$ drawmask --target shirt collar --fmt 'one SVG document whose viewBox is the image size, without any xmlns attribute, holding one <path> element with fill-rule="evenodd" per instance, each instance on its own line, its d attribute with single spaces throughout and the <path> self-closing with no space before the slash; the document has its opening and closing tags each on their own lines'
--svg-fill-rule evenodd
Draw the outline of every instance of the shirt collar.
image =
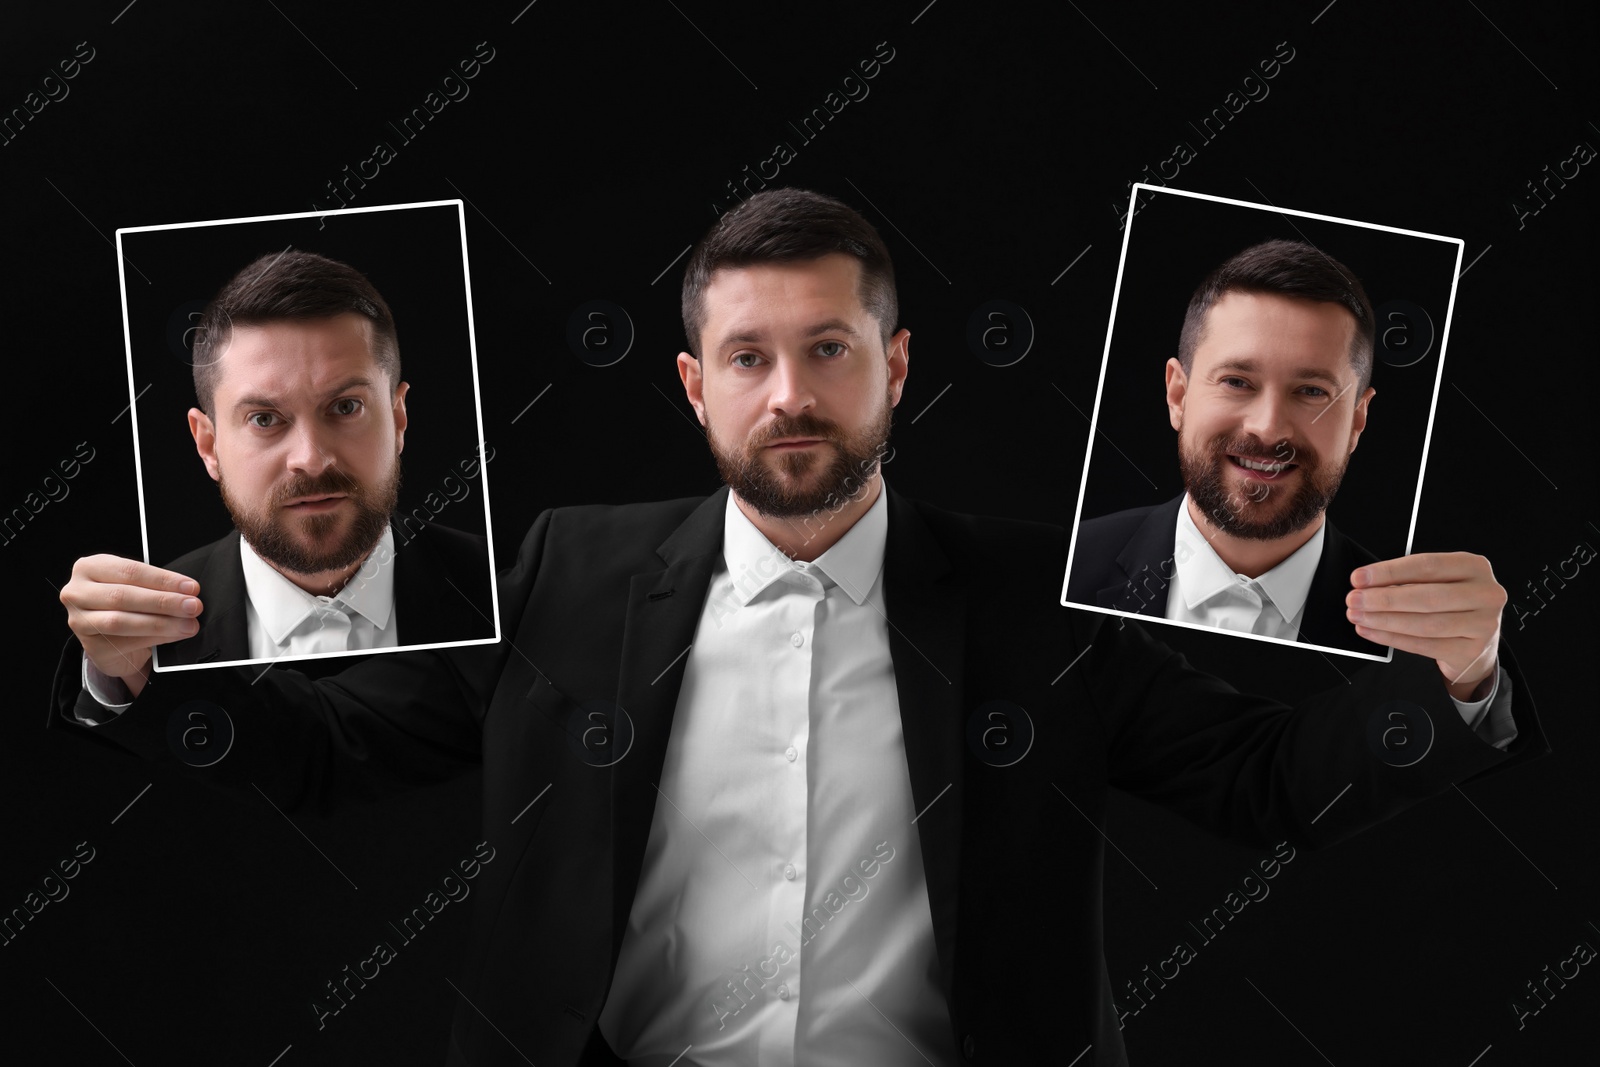
<svg viewBox="0 0 1600 1067">
<path fill-rule="evenodd" d="M 1242 577 L 1224 562 L 1190 517 L 1187 493 L 1178 510 L 1175 539 L 1175 563 L 1180 593 L 1191 611 L 1206 601 L 1239 583 Z M 1254 580 L 1286 621 L 1294 620 L 1305 604 L 1325 540 L 1326 519 L 1310 539 L 1278 564 Z"/>
<path fill-rule="evenodd" d="M 343 589 L 333 597 L 319 597 L 302 590 L 260 557 L 244 537 L 240 537 L 241 561 L 248 598 L 266 632 L 280 646 L 320 604 L 335 603 L 368 619 L 380 631 L 386 629 L 392 616 L 394 584 L 394 554 L 392 528 L 386 526 L 377 545 Z"/>
<path fill-rule="evenodd" d="M 774 545 L 745 517 L 730 491 L 725 509 L 723 551 L 725 564 L 733 581 L 733 591 L 741 606 L 746 606 L 770 584 L 789 575 L 819 572 L 846 593 L 858 606 L 864 604 L 882 569 L 887 535 L 887 488 L 885 483 L 871 507 L 841 539 L 810 564 L 794 561 Z M 825 510 L 806 522 L 828 521 L 832 518 Z"/>
</svg>

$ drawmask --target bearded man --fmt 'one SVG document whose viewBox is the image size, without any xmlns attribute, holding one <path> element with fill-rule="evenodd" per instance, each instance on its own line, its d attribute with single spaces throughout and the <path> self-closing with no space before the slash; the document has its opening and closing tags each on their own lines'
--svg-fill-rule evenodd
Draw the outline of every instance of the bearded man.
<svg viewBox="0 0 1600 1067">
<path fill-rule="evenodd" d="M 196 699 L 225 708 L 239 739 L 224 760 L 177 770 L 232 789 L 261 792 L 285 808 L 357 800 L 482 769 L 484 836 L 506 858 L 482 869 L 446 1063 L 457 1067 L 534 1063 L 567 1067 L 1024 1063 L 1127 1064 L 1102 946 L 1103 813 L 1110 784 L 1163 803 L 1218 833 L 1259 843 L 1327 844 L 1470 776 L 1518 763 L 1547 750 L 1533 705 L 1498 640 L 1504 595 L 1481 556 L 1421 554 L 1375 565 L 1351 607 L 1402 653 L 1293 708 L 1233 691 L 1132 626 L 1055 603 L 1066 541 L 1060 527 L 959 514 L 902 496 L 880 471 L 891 409 L 901 401 L 910 359 L 887 250 L 867 220 L 836 199 L 791 189 L 762 191 L 722 217 L 691 254 L 682 290 L 686 350 L 676 368 L 727 485 L 705 498 L 543 511 L 500 584 L 501 643 L 372 658 L 317 682 L 294 670 L 185 672 L 153 682 L 124 666 L 137 700 L 110 719 L 69 673 L 58 676 L 51 722 L 174 766 L 168 724 Z M 89 556 L 62 593 L 74 633 L 97 662 L 114 669 L 159 646 L 178 597 L 207 594 L 182 574 Z M 1426 758 L 1396 768 L 1369 749 L 1366 712 L 1386 701 L 1411 703 L 1437 727 Z M 309 1005 L 319 1024 L 344 1002 L 320 996 Z M 149 617 L 131 622 L 104 610 L 113 601 Z"/>
<path fill-rule="evenodd" d="M 160 647 L 160 666 L 286 659 L 492 636 L 492 627 L 464 597 L 488 607 L 489 566 L 486 539 L 435 524 L 392 526 L 401 478 L 400 458 L 408 425 L 396 327 L 389 306 L 368 279 L 352 266 L 313 253 L 293 250 L 262 256 L 239 271 L 205 307 L 194 331 L 193 371 L 197 405 L 188 412 L 189 430 L 208 474 L 216 482 L 236 530 L 172 562 L 170 569 L 195 578 L 206 592 L 205 608 L 180 639 Z M 88 674 L 108 696 L 120 695 L 116 684 Z"/>
<path fill-rule="evenodd" d="M 1176 433 L 1185 494 L 1167 503 L 1119 512 L 1080 524 L 1066 600 L 1204 626 L 1382 656 L 1386 650 L 1360 632 L 1346 614 L 1354 570 L 1378 560 L 1339 532 L 1325 517 L 1364 428 L 1373 396 L 1374 314 L 1368 298 L 1354 273 L 1309 244 L 1275 239 L 1243 250 L 1212 271 L 1190 299 L 1176 355 L 1166 363 L 1166 403 Z"/>
</svg>

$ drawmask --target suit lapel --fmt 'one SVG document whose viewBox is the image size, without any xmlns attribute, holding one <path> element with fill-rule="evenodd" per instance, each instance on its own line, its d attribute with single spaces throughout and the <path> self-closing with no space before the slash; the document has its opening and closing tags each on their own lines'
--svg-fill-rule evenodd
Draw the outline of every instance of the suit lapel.
<svg viewBox="0 0 1600 1067">
<path fill-rule="evenodd" d="M 687 652 L 695 636 L 710 581 L 722 546 L 723 521 L 728 489 L 710 495 L 656 551 L 667 566 L 635 574 L 631 581 L 625 619 L 616 701 L 631 725 L 631 743 L 626 754 L 611 767 L 614 868 L 614 947 L 620 945 L 640 875 L 677 700 L 687 663 Z M 618 742 L 627 744 L 627 726 L 618 725 Z"/>
<path fill-rule="evenodd" d="M 891 490 L 885 562 L 884 594 L 889 625 L 889 638 L 905 748 L 938 954 L 947 998 L 952 988 L 964 806 L 963 767 L 966 601 L 965 586 L 914 505 Z"/>
<path fill-rule="evenodd" d="M 1095 596 L 1098 606 L 1158 617 L 1165 615 L 1169 588 L 1178 508 L 1184 499 L 1181 495 L 1175 500 L 1152 510 L 1135 531 L 1116 559 L 1124 580 L 1099 590 Z M 1169 573 L 1163 575 L 1164 564 Z"/>
</svg>

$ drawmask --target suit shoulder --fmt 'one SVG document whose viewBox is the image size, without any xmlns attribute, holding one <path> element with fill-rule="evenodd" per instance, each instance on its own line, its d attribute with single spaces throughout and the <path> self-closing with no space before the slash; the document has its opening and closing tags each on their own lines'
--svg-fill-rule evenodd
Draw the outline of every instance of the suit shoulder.
<svg viewBox="0 0 1600 1067">
<path fill-rule="evenodd" d="M 1129 509 L 1082 521 L 1078 525 L 1079 538 L 1096 541 L 1126 541 L 1150 516 L 1168 505 L 1164 503 Z"/>
<path fill-rule="evenodd" d="M 589 504 L 564 506 L 551 509 L 552 517 L 566 523 L 585 523 L 608 526 L 623 522 L 679 522 L 706 501 L 707 497 L 703 495 L 662 501 L 636 502 L 621 504 Z"/>
<path fill-rule="evenodd" d="M 1171 507 L 1171 502 L 1128 509 L 1079 522 L 1073 550 L 1073 562 L 1067 585 L 1067 600 L 1079 603 L 1094 603 L 1098 591 L 1109 584 L 1121 582 L 1125 578 L 1118 564 L 1119 557 L 1140 537 L 1140 533 L 1152 517 Z M 1163 554 L 1171 551 L 1172 522 L 1165 522 L 1161 528 L 1165 530 Z"/>
<path fill-rule="evenodd" d="M 195 575 L 203 571 L 215 553 L 232 543 L 236 534 L 230 533 L 213 542 L 190 551 L 165 565 L 165 569 L 187 575 Z"/>
<path fill-rule="evenodd" d="M 905 498 L 945 549 L 960 555 L 981 554 L 987 559 L 1024 558 L 1032 560 L 1042 556 L 1057 564 L 1064 558 L 1064 529 L 1053 524 L 1034 521 L 955 512 L 919 500 Z"/>
<path fill-rule="evenodd" d="M 659 535 L 650 547 L 670 533 L 708 498 L 702 496 L 644 503 L 572 505 L 554 508 L 549 511 L 551 531 L 567 537 L 593 536 L 601 532 L 627 531 L 631 535 L 649 540 L 652 533 Z"/>
</svg>

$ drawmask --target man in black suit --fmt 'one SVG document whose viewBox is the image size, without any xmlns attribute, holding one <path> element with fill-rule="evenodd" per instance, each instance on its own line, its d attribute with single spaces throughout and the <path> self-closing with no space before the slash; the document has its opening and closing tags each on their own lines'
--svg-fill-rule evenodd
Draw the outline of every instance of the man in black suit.
<svg viewBox="0 0 1600 1067">
<path fill-rule="evenodd" d="M 1049 526 L 961 515 L 906 499 L 884 485 L 878 465 L 909 365 L 886 252 L 870 226 L 842 204 L 814 194 L 774 189 L 725 215 L 691 255 L 683 292 L 688 351 L 678 369 L 729 488 L 704 499 L 545 511 L 500 585 L 505 642 L 370 659 L 325 682 L 287 671 L 126 678 L 140 697 L 89 735 L 169 763 L 168 719 L 196 697 L 222 706 L 236 729 L 230 754 L 195 775 L 312 808 L 483 769 L 484 835 L 500 858 L 483 868 L 449 1064 L 1002 1063 L 1125 1063 L 1101 945 L 1099 897 L 1106 787 L 1114 784 L 1165 803 L 1218 833 L 1255 842 L 1329 843 L 1453 783 L 1545 750 L 1525 685 L 1497 651 L 1503 593 L 1479 556 L 1425 555 L 1379 563 L 1363 576 L 1350 609 L 1405 653 L 1294 709 L 1236 693 L 1131 626 L 1056 605 L 1064 532 Z M 123 568 L 111 594 L 151 620 L 123 625 L 105 617 L 101 564 L 81 562 L 64 596 L 74 629 L 103 663 L 137 654 L 177 616 L 185 578 L 153 568 Z M 1400 706 L 1436 728 L 1427 756 L 1400 768 L 1367 744 L 1369 712 Z M 92 701 L 61 675 L 52 720 L 98 717 Z M 342 999 L 312 1002 L 319 1019 L 342 1008 Z"/>
<path fill-rule="evenodd" d="M 195 578 L 205 594 L 205 611 L 194 620 L 194 632 L 159 649 L 160 666 L 272 659 L 494 637 L 487 539 L 409 517 L 394 519 L 407 419 L 397 333 L 391 310 L 371 282 L 352 266 L 313 253 L 291 250 L 261 257 L 241 269 L 206 305 L 193 332 L 193 372 L 197 404 L 187 415 L 195 446 L 234 523 L 235 531 L 170 563 L 169 570 Z M 117 687 L 89 672 L 103 694 Z"/>
<path fill-rule="evenodd" d="M 1189 302 L 1176 356 L 1166 363 L 1166 402 L 1178 442 L 1185 494 L 1164 504 L 1132 509 L 1080 523 L 1074 546 L 1066 599 L 1070 602 L 1382 656 L 1386 650 L 1346 618 L 1345 603 L 1355 569 L 1378 560 L 1332 526 L 1325 516 L 1361 434 L 1375 390 L 1370 387 L 1374 340 L 1374 311 L 1359 281 L 1348 269 L 1309 244 L 1275 239 L 1246 249 L 1216 268 L 1200 285 Z"/>
</svg>

